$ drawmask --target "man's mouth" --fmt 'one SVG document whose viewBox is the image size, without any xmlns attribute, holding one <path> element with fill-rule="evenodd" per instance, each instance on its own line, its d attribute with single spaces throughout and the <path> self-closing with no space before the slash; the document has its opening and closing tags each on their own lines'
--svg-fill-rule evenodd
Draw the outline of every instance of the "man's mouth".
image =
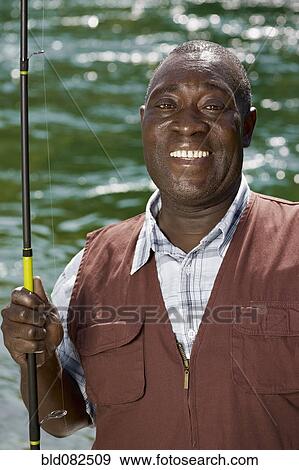
<svg viewBox="0 0 299 470">
<path fill-rule="evenodd" d="M 170 152 L 170 157 L 179 158 L 189 159 L 198 158 L 207 158 L 211 153 L 210 151 L 204 150 L 177 150 Z"/>
</svg>

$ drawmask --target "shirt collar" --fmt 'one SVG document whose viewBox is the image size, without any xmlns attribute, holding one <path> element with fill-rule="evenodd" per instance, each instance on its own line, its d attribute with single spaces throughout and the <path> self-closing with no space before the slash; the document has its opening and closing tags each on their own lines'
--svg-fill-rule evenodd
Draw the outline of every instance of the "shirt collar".
<svg viewBox="0 0 299 470">
<path fill-rule="evenodd" d="M 150 254 L 150 250 L 162 252 L 179 257 L 185 257 L 186 253 L 182 250 L 171 243 L 161 231 L 156 221 L 156 218 L 162 206 L 160 192 L 158 188 L 150 197 L 146 205 L 144 222 L 137 240 L 130 274 L 132 275 L 144 265 L 148 261 Z M 231 238 L 241 214 L 247 203 L 250 189 L 243 173 L 238 192 L 229 208 L 224 216 L 214 228 L 201 240 L 200 244 L 193 248 L 191 252 L 195 252 L 201 246 L 209 244 L 217 238 L 219 254 L 222 256 Z"/>
</svg>

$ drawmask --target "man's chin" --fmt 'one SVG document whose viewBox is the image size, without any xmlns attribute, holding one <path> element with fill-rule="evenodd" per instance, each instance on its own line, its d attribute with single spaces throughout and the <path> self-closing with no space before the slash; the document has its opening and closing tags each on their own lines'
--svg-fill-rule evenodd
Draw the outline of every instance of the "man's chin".
<svg viewBox="0 0 299 470">
<path fill-rule="evenodd" d="M 166 191 L 167 197 L 177 203 L 196 207 L 200 203 L 207 203 L 214 199 L 217 186 L 203 186 L 199 187 L 195 185 L 191 185 L 190 183 L 186 184 L 174 185 L 170 190 Z"/>
</svg>

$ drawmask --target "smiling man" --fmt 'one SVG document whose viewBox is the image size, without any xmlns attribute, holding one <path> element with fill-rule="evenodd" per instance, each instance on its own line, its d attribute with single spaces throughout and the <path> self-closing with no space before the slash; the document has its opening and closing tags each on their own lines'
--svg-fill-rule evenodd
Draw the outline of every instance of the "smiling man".
<svg viewBox="0 0 299 470">
<path fill-rule="evenodd" d="M 26 352 L 37 351 L 40 410 L 40 417 L 44 418 L 53 410 L 67 409 L 67 415 L 62 419 L 44 421 L 43 428 L 51 434 L 62 437 L 94 422 L 97 431 L 93 449 L 299 449 L 299 388 L 298 367 L 299 329 L 299 303 L 298 204 L 251 191 L 242 172 L 243 149 L 249 145 L 256 120 L 256 111 L 251 105 L 250 85 L 243 67 L 233 54 L 218 44 L 204 41 L 193 41 L 181 45 L 172 51 L 155 72 L 148 88 L 144 105 L 140 109 L 145 162 L 149 173 L 158 188 L 149 199 L 145 212 L 125 221 L 96 230 L 88 235 L 85 248 L 74 257 L 56 283 L 52 296 L 54 307 L 46 297 L 40 280 L 36 278 L 34 295 L 22 288 L 13 290 L 11 304 L 3 310 L 3 331 L 6 345 L 15 361 L 21 365 L 23 400 L 28 403 Z"/>
<path fill-rule="evenodd" d="M 159 215 L 159 226 L 172 242 L 186 251 L 191 250 L 222 218 L 234 199 L 240 186 L 243 157 L 243 148 L 249 145 L 256 118 L 256 109 L 251 107 L 251 96 L 250 85 L 243 68 L 235 56 L 219 45 L 201 41 L 186 43 L 176 48 L 160 66 L 154 75 L 148 89 L 145 105 L 141 107 L 142 130 L 145 160 L 149 174 L 159 189 L 162 200 L 162 208 Z"/>
</svg>

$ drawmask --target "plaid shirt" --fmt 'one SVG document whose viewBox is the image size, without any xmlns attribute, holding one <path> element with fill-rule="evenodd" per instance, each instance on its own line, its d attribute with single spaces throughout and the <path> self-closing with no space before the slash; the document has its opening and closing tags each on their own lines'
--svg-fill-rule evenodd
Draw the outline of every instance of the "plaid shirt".
<svg viewBox="0 0 299 470">
<path fill-rule="evenodd" d="M 176 338 L 182 345 L 187 356 L 190 357 L 191 349 L 218 272 L 225 254 L 238 224 L 241 214 L 247 204 L 250 189 L 243 174 L 237 195 L 223 218 L 200 242 L 197 246 L 187 253 L 172 244 L 160 230 L 155 219 L 161 207 L 160 193 L 158 189 L 152 194 L 146 206 L 145 219 L 137 241 L 131 269 L 131 274 L 142 268 L 149 258 L 151 248 L 155 253 L 156 264 L 162 294 Z M 87 411 L 94 420 L 95 407 L 88 401 L 85 388 L 85 379 L 78 354 L 67 334 L 66 315 L 73 287 L 83 252 L 82 249 L 71 261 L 57 281 L 52 294 L 52 301 L 58 308 L 64 327 L 64 338 L 58 349 L 58 354 L 63 367 L 74 377 L 80 388 L 86 402 Z"/>
</svg>

